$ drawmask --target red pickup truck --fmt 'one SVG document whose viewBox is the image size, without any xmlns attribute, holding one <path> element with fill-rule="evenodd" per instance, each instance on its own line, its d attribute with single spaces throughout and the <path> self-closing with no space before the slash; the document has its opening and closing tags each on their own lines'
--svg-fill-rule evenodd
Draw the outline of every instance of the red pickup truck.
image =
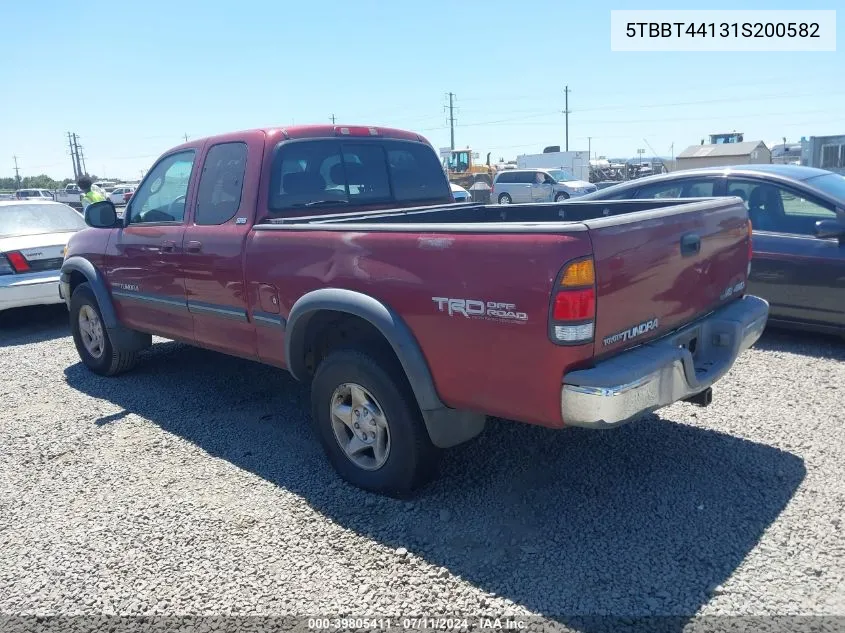
<svg viewBox="0 0 845 633">
<path fill-rule="evenodd" d="M 297 379 L 311 383 L 313 426 L 332 464 L 346 480 L 366 489 L 388 493 L 407 492 L 433 474 L 437 452 L 480 434 L 489 415 L 552 427 L 612 428 L 681 399 L 709 405 L 712 385 L 761 334 L 768 316 L 768 303 L 744 292 L 750 258 L 750 226 L 741 200 L 575 202 L 514 205 L 454 204 L 446 177 L 430 144 L 415 133 L 372 127 L 311 126 L 248 131 L 188 142 L 165 153 L 150 170 L 119 219 L 111 202 L 92 203 L 84 214 L 90 227 L 71 237 L 61 271 L 60 293 L 68 305 L 73 338 L 83 363 L 99 375 L 114 375 L 131 368 L 153 334 L 287 369 Z"/>
</svg>

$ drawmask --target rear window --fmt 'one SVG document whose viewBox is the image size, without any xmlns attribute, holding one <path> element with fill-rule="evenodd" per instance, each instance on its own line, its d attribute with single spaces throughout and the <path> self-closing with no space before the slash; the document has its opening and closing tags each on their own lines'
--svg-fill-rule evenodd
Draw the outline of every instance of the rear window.
<svg viewBox="0 0 845 633">
<path fill-rule="evenodd" d="M 69 206 L 57 204 L 50 204 L 26 203 L 0 206 L 0 237 L 24 236 L 57 232 L 70 232 L 84 229 L 86 225 L 81 215 Z"/>
<path fill-rule="evenodd" d="M 288 142 L 279 146 L 274 161 L 269 206 L 272 213 L 307 207 L 321 207 L 431 201 L 442 200 L 446 202 L 451 200 L 451 193 L 443 170 L 433 149 L 421 143 L 384 140 L 374 141 L 352 141 L 317 140 Z"/>
</svg>

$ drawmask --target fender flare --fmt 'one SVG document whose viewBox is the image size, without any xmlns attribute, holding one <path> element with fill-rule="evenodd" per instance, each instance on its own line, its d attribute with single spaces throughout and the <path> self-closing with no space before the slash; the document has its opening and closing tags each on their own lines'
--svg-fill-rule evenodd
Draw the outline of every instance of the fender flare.
<svg viewBox="0 0 845 633">
<path fill-rule="evenodd" d="M 90 261 L 80 256 L 71 256 L 64 261 L 61 267 L 61 282 L 69 285 L 71 272 L 79 272 L 86 278 L 97 300 L 105 326 L 109 329 L 119 327 L 115 309 L 102 274 Z M 70 296 L 65 297 L 69 306 Z"/>
<path fill-rule="evenodd" d="M 90 261 L 80 256 L 71 256 L 64 261 L 61 268 L 60 287 L 69 309 L 71 300 L 70 283 L 71 272 L 79 272 L 84 276 L 95 295 L 103 322 L 113 345 L 125 352 L 137 351 L 150 347 L 152 343 L 152 334 L 137 331 L 123 326 L 119 321 L 104 276 Z"/>
<path fill-rule="evenodd" d="M 300 382 L 307 378 L 305 363 L 305 335 L 309 320 L 320 311 L 326 310 L 346 313 L 362 318 L 378 329 L 390 345 L 400 362 L 411 385 L 421 410 L 441 409 L 445 407 L 436 392 L 432 376 L 418 343 L 409 328 L 396 312 L 374 297 L 352 290 L 333 288 L 324 288 L 309 292 L 295 302 L 288 317 L 285 333 L 285 351 L 287 368 Z"/>
</svg>

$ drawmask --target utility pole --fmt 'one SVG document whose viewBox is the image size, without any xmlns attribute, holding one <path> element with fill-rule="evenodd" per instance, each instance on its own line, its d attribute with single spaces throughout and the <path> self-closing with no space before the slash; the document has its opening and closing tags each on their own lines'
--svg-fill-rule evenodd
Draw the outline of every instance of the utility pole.
<svg viewBox="0 0 845 633">
<path fill-rule="evenodd" d="M 85 172 L 80 161 L 80 150 L 78 142 L 78 137 L 76 133 L 72 133 L 72 146 L 73 156 L 75 161 L 76 171 L 79 177 L 85 174 Z"/>
<path fill-rule="evenodd" d="M 455 149 L 454 118 L 454 105 L 453 100 L 455 95 L 451 92 L 448 93 L 449 100 L 449 104 L 448 106 L 449 110 L 450 132 L 451 150 Z"/>
<path fill-rule="evenodd" d="M 187 143 L 189 139 L 187 133 L 185 133 L 184 136 L 185 142 Z"/>
<path fill-rule="evenodd" d="M 565 87 L 565 108 L 564 112 L 565 116 L 565 151 L 569 152 L 569 130 L 568 119 L 570 111 L 568 105 L 568 95 L 570 91 L 567 84 Z"/>
<path fill-rule="evenodd" d="M 336 120 L 336 118 L 334 114 L 331 114 L 331 121 L 333 125 L 335 124 Z"/>
<path fill-rule="evenodd" d="M 71 132 L 67 133 L 72 162 L 74 177 L 74 181 L 78 180 L 81 174 L 79 174 L 78 167 L 76 160 L 76 152 L 74 147 L 73 140 Z"/>
<path fill-rule="evenodd" d="M 590 160 L 592 159 L 591 148 L 591 138 L 592 137 L 588 136 L 588 160 Z"/>
<path fill-rule="evenodd" d="M 15 168 L 16 178 L 17 188 L 20 189 L 21 187 L 21 179 L 19 173 L 19 169 L 18 165 L 17 156 L 13 156 L 13 157 L 15 164 Z"/>
</svg>

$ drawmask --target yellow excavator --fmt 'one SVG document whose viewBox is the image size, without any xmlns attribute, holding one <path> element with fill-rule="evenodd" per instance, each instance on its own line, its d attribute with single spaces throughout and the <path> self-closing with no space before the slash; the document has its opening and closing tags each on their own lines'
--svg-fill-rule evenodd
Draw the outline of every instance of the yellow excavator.
<svg viewBox="0 0 845 633">
<path fill-rule="evenodd" d="M 490 153 L 487 154 L 487 161 L 485 165 L 472 162 L 479 156 L 469 148 L 452 150 L 449 154 L 444 157 L 444 165 L 446 169 L 449 181 L 462 187 L 469 189 L 474 183 L 482 181 L 491 186 L 496 173 L 496 168 L 490 162 Z"/>
</svg>

